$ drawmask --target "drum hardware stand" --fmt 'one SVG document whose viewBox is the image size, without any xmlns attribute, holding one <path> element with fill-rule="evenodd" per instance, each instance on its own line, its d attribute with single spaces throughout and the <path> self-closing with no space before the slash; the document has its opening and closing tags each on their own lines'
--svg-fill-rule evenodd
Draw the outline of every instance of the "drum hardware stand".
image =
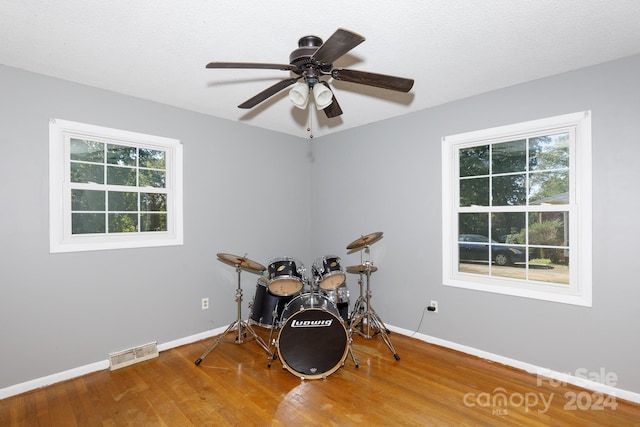
<svg viewBox="0 0 640 427">
<path fill-rule="evenodd" d="M 242 330 L 246 330 L 251 333 L 255 340 L 267 353 L 269 359 L 273 359 L 273 354 L 270 349 L 247 322 L 242 320 L 241 313 L 242 294 L 241 281 L 241 271 L 244 263 L 249 260 L 245 258 L 237 258 L 232 260 L 235 264 L 238 279 L 235 297 L 235 301 L 237 302 L 237 319 L 229 325 L 229 326 L 206 350 L 195 362 L 196 365 L 199 365 L 209 353 L 215 349 L 217 345 L 221 342 L 225 335 L 235 329 L 237 330 L 237 335 L 235 339 L 236 344 L 242 344 L 247 334 Z M 234 257 L 227 254 L 217 254 L 221 261 L 229 263 L 229 259 L 227 258 Z"/>
<path fill-rule="evenodd" d="M 360 295 L 355 303 L 350 322 L 350 329 L 368 339 L 372 339 L 375 335 L 379 334 L 392 353 L 396 360 L 401 360 L 393 346 L 388 335 L 390 332 L 386 327 L 382 320 L 371 305 L 371 298 L 370 281 L 371 273 L 378 270 L 369 259 L 363 262 L 361 253 L 361 265 L 356 267 L 360 277 L 358 282 L 360 289 Z M 363 298 L 363 276 L 366 276 L 366 294 Z M 365 253 L 370 254 L 369 245 L 365 245 Z"/>
<path fill-rule="evenodd" d="M 277 302 L 272 313 L 272 322 L 268 341 L 270 346 L 274 346 L 276 342 L 275 338 L 273 338 L 273 331 L 275 331 L 278 314 L 278 308 L 281 301 L 277 301 Z M 277 359 L 277 352 L 270 349 L 271 356 L 267 365 L 270 368 L 273 360 Z"/>
<path fill-rule="evenodd" d="M 353 343 L 352 336 L 352 330 L 349 324 L 348 333 L 348 350 L 351 357 L 354 363 L 355 367 L 355 368 L 359 368 L 359 364 L 358 360 L 355 355 L 352 344 Z"/>
</svg>

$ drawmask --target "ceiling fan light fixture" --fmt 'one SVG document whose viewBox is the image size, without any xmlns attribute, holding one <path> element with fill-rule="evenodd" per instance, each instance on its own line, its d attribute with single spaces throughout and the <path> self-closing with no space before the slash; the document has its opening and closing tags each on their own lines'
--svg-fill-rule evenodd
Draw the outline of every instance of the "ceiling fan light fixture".
<svg viewBox="0 0 640 427">
<path fill-rule="evenodd" d="M 307 107 L 309 96 L 309 88 L 307 84 L 302 82 L 297 82 L 292 87 L 289 92 L 289 97 L 291 101 L 297 108 L 304 109 Z"/>
<path fill-rule="evenodd" d="M 322 84 L 315 84 L 312 89 L 317 109 L 322 110 L 327 107 L 331 104 L 333 100 L 333 96 L 332 92 L 329 88 Z"/>
</svg>

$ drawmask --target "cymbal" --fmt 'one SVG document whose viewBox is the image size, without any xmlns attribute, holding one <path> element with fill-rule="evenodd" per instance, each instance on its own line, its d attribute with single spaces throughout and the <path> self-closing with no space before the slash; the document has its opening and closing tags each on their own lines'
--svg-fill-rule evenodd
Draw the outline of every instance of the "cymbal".
<svg viewBox="0 0 640 427">
<path fill-rule="evenodd" d="M 361 237 L 355 240 L 346 247 L 347 250 L 352 250 L 361 248 L 372 244 L 376 242 L 382 238 L 383 234 L 382 232 L 375 232 Z"/>
<path fill-rule="evenodd" d="M 224 253 L 218 253 L 217 255 L 219 260 L 233 266 L 239 266 L 244 269 L 253 272 L 261 272 L 267 269 L 266 267 L 260 264 L 245 257 Z"/>
<path fill-rule="evenodd" d="M 345 268 L 348 273 L 357 274 L 365 273 L 368 267 L 370 272 L 375 272 L 379 269 L 375 266 L 371 265 L 357 265 L 353 266 L 349 266 Z"/>
</svg>

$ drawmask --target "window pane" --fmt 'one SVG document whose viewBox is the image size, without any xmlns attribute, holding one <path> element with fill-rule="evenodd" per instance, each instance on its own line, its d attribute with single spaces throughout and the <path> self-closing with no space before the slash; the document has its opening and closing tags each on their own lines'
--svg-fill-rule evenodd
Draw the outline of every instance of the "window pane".
<svg viewBox="0 0 640 427">
<path fill-rule="evenodd" d="M 162 188 L 166 188 L 166 173 L 163 171 L 148 170 L 142 169 L 139 172 L 139 186 L 143 187 L 147 186 L 149 187 Z"/>
<path fill-rule="evenodd" d="M 498 174 L 514 172 L 524 172 L 526 167 L 526 140 L 520 140 L 514 141 L 494 144 L 492 148 L 492 174 Z"/>
<path fill-rule="evenodd" d="M 71 182 L 82 183 L 91 183 L 104 184 L 104 165 L 81 163 L 72 162 L 70 165 L 70 178 Z"/>
<path fill-rule="evenodd" d="M 491 238 L 496 241 L 501 243 L 516 244 L 525 244 L 525 234 L 526 214 L 523 212 L 502 212 L 500 213 L 493 213 L 491 216 Z"/>
<path fill-rule="evenodd" d="M 70 141 L 70 160 L 100 163 L 104 163 L 104 144 L 99 142 L 90 141 L 71 138 Z"/>
<path fill-rule="evenodd" d="M 105 211 L 105 191 L 87 190 L 75 190 L 71 190 L 71 207 L 72 211 Z"/>
<path fill-rule="evenodd" d="M 72 213 L 72 234 L 104 233 L 105 233 L 105 213 Z"/>
<path fill-rule="evenodd" d="M 167 194 L 149 193 L 141 193 L 140 196 L 141 207 L 141 211 L 157 211 L 166 212 L 167 208 Z"/>
<path fill-rule="evenodd" d="M 461 218 L 464 215 L 464 221 L 467 225 L 463 231 L 462 227 L 458 240 L 459 260 L 458 271 L 479 274 L 489 274 L 488 264 L 489 266 L 490 249 L 489 240 L 486 234 L 488 231 L 488 214 L 460 214 Z"/>
<path fill-rule="evenodd" d="M 487 237 L 483 235 L 469 234 L 461 234 L 459 237 L 459 258 L 460 262 L 480 262 L 488 265 L 490 245 Z"/>
<path fill-rule="evenodd" d="M 568 171 L 556 171 L 554 172 L 547 172 L 533 173 L 530 175 L 529 204 L 569 204 L 569 178 Z"/>
<path fill-rule="evenodd" d="M 167 215 L 164 213 L 142 213 L 141 216 L 141 231 L 145 232 L 158 231 L 167 231 Z"/>
<path fill-rule="evenodd" d="M 486 178 L 473 178 L 460 180 L 460 198 L 459 202 L 460 206 L 489 206 L 489 177 Z"/>
<path fill-rule="evenodd" d="M 137 230 L 138 214 L 109 213 L 109 233 L 132 232 L 136 232 Z"/>
<path fill-rule="evenodd" d="M 109 201 L 109 211 L 138 211 L 138 198 L 136 192 L 115 192 L 111 191 L 108 193 Z"/>
<path fill-rule="evenodd" d="M 489 146 L 487 145 L 482 146 L 467 148 L 459 150 L 459 160 L 460 164 L 459 171 L 460 177 L 476 176 L 481 175 L 489 175 Z"/>
<path fill-rule="evenodd" d="M 492 250 L 492 256 L 494 261 L 492 266 L 491 273 L 493 276 L 517 279 L 526 279 L 527 270 L 525 262 L 526 256 L 524 248 L 509 247 L 503 246 L 494 246 Z"/>
<path fill-rule="evenodd" d="M 484 236 L 488 236 L 489 230 L 489 215 L 486 213 L 461 213 L 458 215 L 459 219 L 459 234 L 461 235 L 474 234 Z"/>
<path fill-rule="evenodd" d="M 111 185 L 136 186 L 136 168 L 121 167 L 109 166 L 107 169 L 107 183 Z"/>
<path fill-rule="evenodd" d="M 529 235 L 528 244 L 533 245 L 562 246 L 568 245 L 569 239 L 568 230 L 568 226 L 565 226 L 566 220 L 568 216 L 568 212 L 529 212 Z"/>
<path fill-rule="evenodd" d="M 556 248 L 542 248 L 534 247 L 530 249 L 529 279 L 532 280 L 568 285 L 570 281 L 569 270 L 569 250 Z"/>
<path fill-rule="evenodd" d="M 137 149 L 134 147 L 122 146 L 118 145 L 108 144 L 107 147 L 107 164 L 113 164 L 123 166 L 136 166 Z"/>
<path fill-rule="evenodd" d="M 139 149 L 139 166 L 141 167 L 157 169 L 166 169 L 165 151 L 146 149 Z"/>
<path fill-rule="evenodd" d="M 532 138 L 529 143 L 529 167 L 531 171 L 544 170 L 564 169 L 569 168 L 569 133 L 561 133 L 563 134 L 550 135 Z"/>
<path fill-rule="evenodd" d="M 492 206 L 507 206 L 524 205 L 526 202 L 526 174 L 517 174 L 515 175 L 498 176 L 492 178 Z"/>
</svg>

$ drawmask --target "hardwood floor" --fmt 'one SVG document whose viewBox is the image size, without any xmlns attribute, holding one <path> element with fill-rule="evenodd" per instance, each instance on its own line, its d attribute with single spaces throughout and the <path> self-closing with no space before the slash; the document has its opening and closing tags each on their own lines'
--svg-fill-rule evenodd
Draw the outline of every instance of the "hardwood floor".
<svg viewBox="0 0 640 427">
<path fill-rule="evenodd" d="M 98 372 L 0 401 L 0 426 L 226 426 L 350 426 L 355 425 L 378 426 L 474 426 L 478 425 L 561 426 L 640 426 L 640 405 L 611 398 L 607 400 L 593 392 L 570 386 L 562 386 L 543 381 L 541 385 L 533 375 L 398 334 L 391 334 L 390 338 L 400 358 L 397 362 L 380 336 L 368 339 L 354 334 L 353 349 L 359 363 L 358 369 L 348 355 L 343 365 L 325 379 L 305 380 L 283 368 L 280 360 L 274 360 L 269 369 L 266 353 L 251 336 L 241 344 L 234 343 L 235 333 L 230 333 L 197 367 L 194 363 L 212 343 L 212 339 L 165 351 L 157 358 L 117 370 Z M 255 332 L 267 341 L 269 330 L 254 325 Z"/>
</svg>

